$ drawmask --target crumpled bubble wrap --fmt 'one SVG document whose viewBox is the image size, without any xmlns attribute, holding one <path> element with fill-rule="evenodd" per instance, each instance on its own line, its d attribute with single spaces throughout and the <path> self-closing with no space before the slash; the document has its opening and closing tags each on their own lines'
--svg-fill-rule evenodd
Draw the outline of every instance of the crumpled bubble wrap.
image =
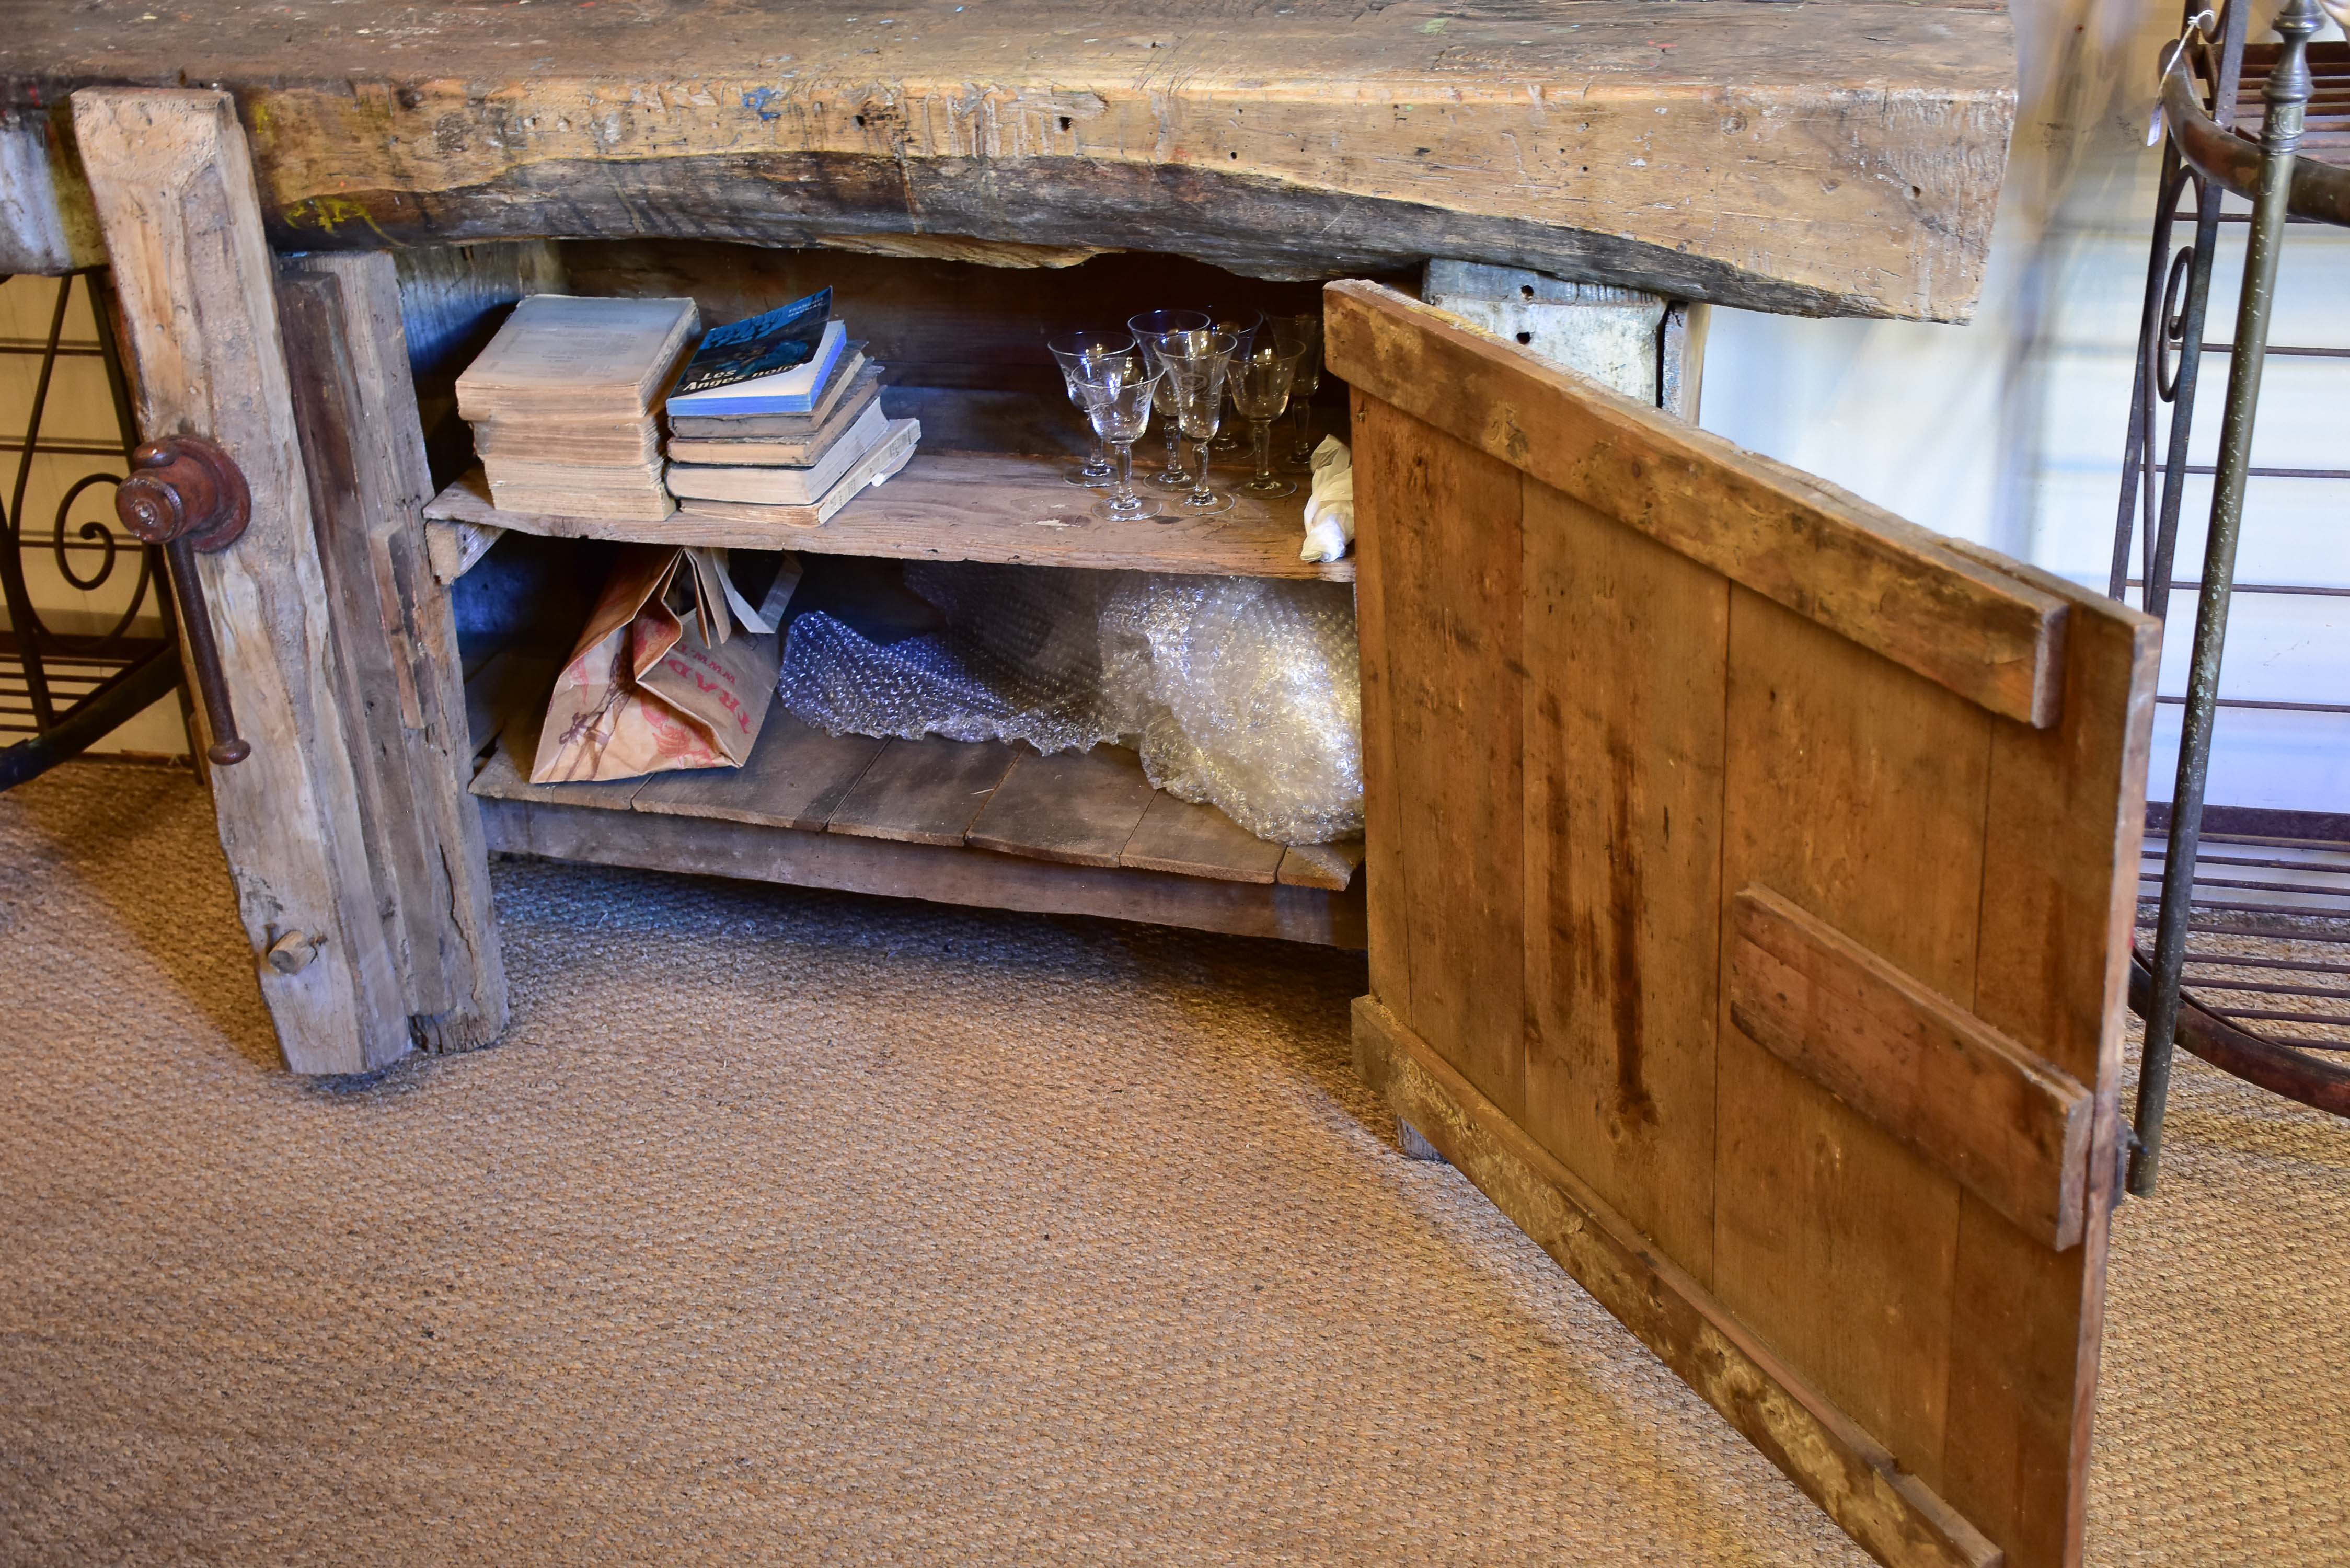
<svg viewBox="0 0 2350 1568">
<path fill-rule="evenodd" d="M 834 733 L 1026 742 L 1045 753 L 1118 741 L 1135 746 L 1149 782 L 1186 801 L 1212 804 L 1253 835 L 1284 844 L 1323 843 L 1360 833 L 1363 824 L 1358 652 L 1351 593 L 1341 584 L 965 564 L 909 565 L 905 586 L 941 611 L 946 628 L 883 644 L 824 611 L 808 610 L 791 622 L 777 686 L 788 711 Z"/>
<path fill-rule="evenodd" d="M 1101 714 L 1097 606 L 1102 574 L 993 565 L 923 563 L 905 568 L 906 587 L 941 611 L 946 628 L 886 643 L 870 639 L 834 615 L 811 609 L 792 621 L 778 676 L 778 695 L 792 714 L 828 732 L 913 739 L 933 734 L 961 741 L 1025 741 L 1042 753 L 1085 748 L 1117 737 Z"/>
<path fill-rule="evenodd" d="M 1104 699 L 1111 723 L 1136 746 L 1150 783 L 1186 801 L 1211 803 L 1253 835 L 1285 844 L 1324 843 L 1363 830 L 1359 657 L 1351 593 L 1342 584 L 1136 574 L 1105 594 L 1100 615 Z"/>
</svg>

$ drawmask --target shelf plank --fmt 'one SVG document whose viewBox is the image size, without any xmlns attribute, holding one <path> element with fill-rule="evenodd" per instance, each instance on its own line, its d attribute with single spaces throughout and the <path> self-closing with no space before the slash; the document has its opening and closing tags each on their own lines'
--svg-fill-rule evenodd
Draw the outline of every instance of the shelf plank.
<svg viewBox="0 0 2350 1568">
<path fill-rule="evenodd" d="M 491 758 L 472 781 L 470 793 L 480 798 L 539 801 L 616 810 L 627 810 L 648 779 L 637 777 L 608 782 L 577 782 L 536 784 L 529 781 L 529 771 L 537 751 L 545 713 L 544 693 L 534 703 L 517 711 L 508 722 Z"/>
<path fill-rule="evenodd" d="M 525 774 L 540 721 L 536 708 L 513 721 L 473 784 L 492 850 L 680 872 L 711 874 L 993 908 L 1080 914 L 1357 948 L 1365 942 L 1364 891 L 1274 876 L 1292 851 L 1254 839 L 1211 806 L 1191 805 L 1150 790 L 1131 752 L 1112 746 L 1045 758 L 1022 746 L 828 736 L 777 711 L 743 770 L 692 770 L 605 784 L 529 784 Z M 1154 815 L 1159 824 L 1135 854 L 1128 853 Z M 966 818 L 968 838 L 950 836 L 956 816 Z"/>
<path fill-rule="evenodd" d="M 1156 794 L 1131 749 L 1100 744 L 1086 752 L 1042 755 L 1024 750 L 971 827 L 966 841 L 974 847 L 1069 864 L 1113 867 Z"/>
<path fill-rule="evenodd" d="M 1091 515 L 1096 492 L 1065 483 L 1066 457 L 919 451 L 888 483 L 858 493 L 822 526 L 813 525 L 812 509 L 691 502 L 658 524 L 506 513 L 494 506 L 478 469 L 451 484 L 426 507 L 426 515 L 441 524 L 485 526 L 556 537 L 626 540 L 909 559 L 1024 564 L 1182 574 L 1353 581 L 1353 558 L 1330 563 L 1300 561 L 1305 497 L 1241 498 L 1231 512 L 1205 516 L 1187 514 L 1112 524 Z M 1218 489 L 1229 489 L 1241 476 L 1226 471 L 1216 475 Z"/>
<path fill-rule="evenodd" d="M 1286 852 L 1284 846 L 1256 838 L 1212 806 L 1184 802 L 1169 794 L 1158 793 L 1121 854 L 1119 863 L 1125 867 L 1209 878 L 1263 884 L 1275 884 L 1279 867 Z"/>
<path fill-rule="evenodd" d="M 633 811 L 728 820 L 765 826 L 823 831 L 836 808 L 888 744 L 883 739 L 850 734 L 835 737 L 782 711 L 779 705 L 770 711 L 749 758 L 742 768 L 693 770 L 654 775 L 629 803 Z"/>
<path fill-rule="evenodd" d="M 1010 770 L 1016 753 L 1013 746 L 998 742 L 965 742 L 931 737 L 917 741 L 890 739 L 831 814 L 827 826 L 831 832 L 912 843 L 962 846 L 975 818 Z"/>
<path fill-rule="evenodd" d="M 1060 864 L 977 850 L 778 829 L 708 818 L 619 813 L 534 800 L 482 800 L 485 840 L 492 851 L 675 873 L 711 875 L 980 908 L 1097 917 L 1360 950 L 1367 931 L 1362 893 L 1218 880 L 1131 869 Z"/>
<path fill-rule="evenodd" d="M 1287 849 L 1277 870 L 1276 880 L 1284 885 L 1312 887 L 1340 892 L 1351 886 L 1366 857 L 1365 840 L 1358 836 L 1329 844 L 1293 846 Z"/>
</svg>

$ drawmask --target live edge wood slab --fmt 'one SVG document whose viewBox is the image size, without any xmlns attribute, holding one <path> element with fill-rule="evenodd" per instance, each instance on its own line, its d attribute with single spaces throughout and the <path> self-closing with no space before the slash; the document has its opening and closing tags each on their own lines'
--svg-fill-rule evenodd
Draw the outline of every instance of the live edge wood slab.
<svg viewBox="0 0 2350 1568">
<path fill-rule="evenodd" d="M 523 237 L 673 237 L 904 250 L 931 243 L 1008 261 L 1066 262 L 1110 247 L 1173 252 L 1263 277 L 1321 278 L 1412 265 L 1432 255 L 1515 265 L 1772 311 L 1963 320 L 1979 291 L 2015 109 L 2012 29 L 2004 7 L 1977 0 L 1822 5 L 1491 0 L 1294 0 L 1276 8 L 1210 0 L 996 0 L 850 8 L 796 0 L 649 0 L 595 6 L 303 1 L 251 8 L 155 6 L 142 0 L 23 0 L 0 42 L 0 141 L 31 188 L 0 203 L 0 258 L 36 271 L 88 259 L 93 230 L 61 106 L 87 84 L 224 87 L 249 135 L 270 239 L 281 248 L 355 248 Z"/>
</svg>

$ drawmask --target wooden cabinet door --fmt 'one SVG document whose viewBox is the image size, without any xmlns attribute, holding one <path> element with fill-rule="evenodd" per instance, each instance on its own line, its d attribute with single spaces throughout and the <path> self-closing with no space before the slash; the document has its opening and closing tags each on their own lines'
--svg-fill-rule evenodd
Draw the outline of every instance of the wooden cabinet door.
<svg viewBox="0 0 2350 1568">
<path fill-rule="evenodd" d="M 2078 1560 L 2117 1122 L 2116 1087 L 2158 628 L 2138 614 L 2034 569 L 1925 531 L 1372 285 L 1343 282 L 1326 291 L 1327 362 L 1353 388 L 1372 991 L 1356 1005 L 1357 1060 L 1406 1118 L 1879 1559 L 1889 1563 L 2055 1565 Z"/>
</svg>

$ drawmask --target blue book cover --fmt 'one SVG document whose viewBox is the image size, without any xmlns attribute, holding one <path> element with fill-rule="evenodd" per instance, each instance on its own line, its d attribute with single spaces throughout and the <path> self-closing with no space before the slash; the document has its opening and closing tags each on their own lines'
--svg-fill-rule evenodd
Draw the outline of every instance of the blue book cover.
<svg viewBox="0 0 2350 1568">
<path fill-rule="evenodd" d="M 760 413 L 803 413 L 810 411 L 846 341 L 845 327 L 830 319 L 832 291 L 827 287 L 775 310 L 712 330 L 702 339 L 666 402 L 671 412 L 702 416 Z"/>
</svg>

